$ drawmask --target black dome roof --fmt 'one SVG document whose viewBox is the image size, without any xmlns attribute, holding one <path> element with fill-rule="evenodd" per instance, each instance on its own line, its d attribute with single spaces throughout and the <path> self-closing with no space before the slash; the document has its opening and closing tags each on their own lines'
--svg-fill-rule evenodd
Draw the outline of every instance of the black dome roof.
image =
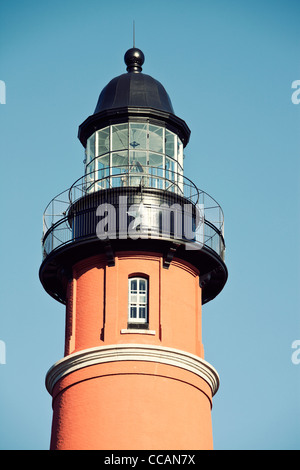
<svg viewBox="0 0 300 470">
<path fill-rule="evenodd" d="M 132 48 L 125 53 L 124 59 L 127 66 L 127 72 L 111 80 L 101 92 L 94 113 L 87 118 L 79 127 L 78 133 L 78 137 L 84 147 L 87 145 L 87 140 L 95 131 L 111 124 L 128 122 L 131 119 L 140 119 L 148 121 L 155 124 L 159 123 L 178 135 L 185 147 L 189 140 L 190 134 L 190 130 L 185 122 L 175 115 L 171 101 L 165 89 L 160 82 L 148 75 L 141 73 L 144 60 L 144 54 L 140 49 Z"/>
<path fill-rule="evenodd" d="M 123 74 L 111 80 L 102 91 L 99 97 L 97 105 L 94 114 L 110 109 L 125 107 L 152 108 L 174 114 L 172 103 L 165 89 L 161 83 L 148 75 L 141 73 L 142 67 L 144 60 L 144 54 L 138 48 L 132 48 L 127 51 L 124 57 L 128 73 Z"/>
</svg>

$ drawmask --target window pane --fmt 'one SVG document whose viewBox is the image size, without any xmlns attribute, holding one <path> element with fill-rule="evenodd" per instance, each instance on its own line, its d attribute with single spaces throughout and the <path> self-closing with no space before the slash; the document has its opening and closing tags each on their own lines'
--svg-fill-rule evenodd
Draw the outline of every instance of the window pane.
<svg viewBox="0 0 300 470">
<path fill-rule="evenodd" d="M 109 152 L 109 127 L 106 128 L 99 131 L 98 132 L 98 155 L 101 155 L 105 153 Z"/>
<path fill-rule="evenodd" d="M 146 309 L 145 307 L 141 307 L 140 305 L 139 310 L 139 318 L 142 319 L 146 319 Z"/>
<path fill-rule="evenodd" d="M 157 126 L 149 125 L 149 149 L 153 151 L 162 153 L 163 151 L 163 128 Z"/>
<path fill-rule="evenodd" d="M 130 170 L 139 173 L 145 172 L 145 168 L 147 164 L 147 153 L 143 151 L 142 152 L 138 151 L 130 151 Z"/>
<path fill-rule="evenodd" d="M 91 160 L 93 161 L 87 165 L 86 168 L 86 174 L 88 174 L 90 179 L 91 177 L 93 180 L 95 176 L 93 172 L 94 172 L 95 168 L 95 160 Z"/>
<path fill-rule="evenodd" d="M 175 179 L 175 161 L 166 157 L 166 178 L 169 180 L 174 181 Z"/>
<path fill-rule="evenodd" d="M 163 160 L 163 156 L 158 154 L 149 153 L 149 163 L 150 167 L 149 169 L 149 173 L 151 176 L 149 186 L 155 188 L 160 189 L 164 189 L 164 177 Z"/>
<path fill-rule="evenodd" d="M 166 131 L 166 154 L 172 157 L 174 157 L 174 134 L 167 130 Z"/>
<path fill-rule="evenodd" d="M 138 124 L 130 123 L 129 147 L 132 149 L 147 149 L 147 124 Z"/>
<path fill-rule="evenodd" d="M 98 163 L 98 178 L 102 178 L 109 175 L 109 155 L 106 155 L 97 159 Z"/>
<path fill-rule="evenodd" d="M 139 186 L 142 182 L 147 187 L 147 181 L 145 173 L 147 174 L 147 157 L 146 152 L 134 151 L 130 151 L 129 174 L 130 175 L 129 182 L 130 186 Z"/>
<path fill-rule="evenodd" d="M 112 167 L 118 167 L 123 170 L 126 170 L 127 172 L 128 162 L 128 152 L 120 152 L 116 153 L 113 153 L 112 156 Z"/>
<path fill-rule="evenodd" d="M 141 291 L 144 291 L 145 293 L 146 289 L 146 281 L 144 279 L 140 279 L 139 282 L 139 289 L 141 294 Z"/>
<path fill-rule="evenodd" d="M 130 288 L 131 292 L 133 291 L 137 292 L 137 280 L 135 279 L 133 279 L 129 282 L 131 283 L 131 287 Z"/>
<path fill-rule="evenodd" d="M 149 152 L 149 165 L 152 166 L 163 168 L 163 156 L 158 154 L 152 153 Z"/>
<path fill-rule="evenodd" d="M 95 156 L 95 134 L 94 134 L 87 140 L 86 153 L 86 164 L 88 164 Z"/>
<path fill-rule="evenodd" d="M 137 307 L 135 306 L 131 306 L 130 309 L 130 318 L 136 318 L 137 316 Z"/>
<path fill-rule="evenodd" d="M 178 148 L 177 157 L 178 161 L 182 168 L 183 166 L 183 145 L 179 138 L 178 139 Z"/>
<path fill-rule="evenodd" d="M 85 177 L 86 183 L 86 191 L 89 192 L 94 192 L 95 190 L 95 183 L 94 185 L 95 177 L 95 160 L 91 160 L 93 161 L 87 165 L 86 168 L 86 179 Z"/>
<path fill-rule="evenodd" d="M 111 174 L 116 176 L 112 178 L 112 186 L 115 187 L 121 187 L 127 185 L 128 175 L 128 151 L 124 152 L 112 153 L 112 163 Z"/>
<path fill-rule="evenodd" d="M 106 155 L 97 159 L 96 158 L 98 165 L 98 173 L 97 171 L 98 176 L 97 177 L 101 186 L 101 188 L 105 189 L 109 184 L 109 154 Z"/>
<path fill-rule="evenodd" d="M 128 124 L 122 124 L 118 125 L 112 126 L 112 150 L 117 150 L 128 149 Z"/>
</svg>

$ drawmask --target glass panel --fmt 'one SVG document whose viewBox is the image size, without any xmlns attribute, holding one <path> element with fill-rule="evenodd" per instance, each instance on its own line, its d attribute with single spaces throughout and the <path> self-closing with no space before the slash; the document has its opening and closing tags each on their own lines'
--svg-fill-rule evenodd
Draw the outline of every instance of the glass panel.
<svg viewBox="0 0 300 470">
<path fill-rule="evenodd" d="M 139 304 L 146 304 L 146 295 L 144 295 L 140 294 L 139 297 Z"/>
<path fill-rule="evenodd" d="M 147 164 L 147 154 L 146 152 L 136 151 L 130 151 L 130 171 L 141 173 L 145 172 L 145 168 Z"/>
<path fill-rule="evenodd" d="M 137 292 L 137 281 L 136 279 L 132 279 L 130 282 L 130 289 L 131 293 L 133 291 Z"/>
<path fill-rule="evenodd" d="M 179 138 L 178 139 L 178 152 L 177 156 L 178 162 L 181 166 L 183 169 L 183 145 Z"/>
<path fill-rule="evenodd" d="M 166 136 L 165 140 L 166 144 L 166 148 L 165 153 L 169 156 L 174 157 L 174 136 L 175 138 L 174 134 L 167 130 L 166 131 Z"/>
<path fill-rule="evenodd" d="M 147 181 L 146 176 L 148 172 L 147 169 L 147 156 L 146 152 L 130 151 L 130 155 L 129 170 L 130 180 L 129 182 L 130 186 L 139 186 L 142 182 L 147 187 Z"/>
<path fill-rule="evenodd" d="M 103 129 L 98 131 L 98 152 L 97 156 L 109 152 L 109 127 L 107 127 Z"/>
<path fill-rule="evenodd" d="M 157 126 L 149 125 L 149 149 L 153 151 L 162 153 L 163 151 L 163 128 Z"/>
<path fill-rule="evenodd" d="M 87 174 L 89 179 L 94 179 L 95 176 L 93 172 L 94 172 L 95 168 L 95 160 L 91 160 L 93 161 L 87 165 L 86 168 L 86 174 Z"/>
<path fill-rule="evenodd" d="M 141 293 L 142 291 L 145 292 L 146 290 L 146 281 L 144 279 L 140 279 L 139 282 L 139 289 Z"/>
<path fill-rule="evenodd" d="M 112 178 L 112 186 L 115 187 L 119 186 L 120 187 L 127 185 L 128 185 L 128 153 L 126 150 L 125 152 L 121 152 L 115 153 L 112 154 L 112 163 L 111 174 L 116 176 Z"/>
<path fill-rule="evenodd" d="M 130 318 L 136 318 L 137 316 L 137 307 L 135 306 L 131 306 L 130 309 Z"/>
<path fill-rule="evenodd" d="M 122 124 L 118 125 L 112 126 L 112 150 L 117 150 L 128 149 L 128 124 Z"/>
<path fill-rule="evenodd" d="M 146 308 L 144 307 L 139 307 L 139 318 L 142 319 L 146 319 Z"/>
<path fill-rule="evenodd" d="M 94 134 L 88 139 L 87 140 L 86 153 L 87 161 L 86 159 L 86 164 L 89 164 L 91 160 L 95 157 L 95 134 Z"/>
<path fill-rule="evenodd" d="M 128 152 L 120 152 L 116 153 L 113 153 L 112 156 L 112 167 L 116 167 L 124 169 L 124 166 L 126 171 L 128 170 Z"/>
<path fill-rule="evenodd" d="M 173 184 L 176 183 L 177 176 L 175 172 L 174 171 L 176 167 L 176 162 L 173 160 L 166 157 L 166 185 L 165 189 L 173 192 L 177 191 L 177 187 Z"/>
<path fill-rule="evenodd" d="M 166 178 L 172 181 L 176 180 L 175 179 L 175 161 L 166 157 Z"/>
<path fill-rule="evenodd" d="M 97 179 L 98 177 L 100 187 L 103 189 L 109 187 L 109 154 L 106 155 L 97 159 L 96 159 L 98 164 Z"/>
<path fill-rule="evenodd" d="M 155 188 L 160 189 L 164 189 L 164 175 L 163 160 L 163 156 L 157 154 L 149 153 L 149 173 L 151 176 L 149 182 L 149 186 Z"/>
<path fill-rule="evenodd" d="M 182 174 L 182 170 L 181 169 L 178 175 L 178 179 L 177 190 L 178 193 L 182 193 L 183 195 L 184 191 L 183 178 Z"/>
<path fill-rule="evenodd" d="M 95 165 L 95 160 L 92 160 L 92 162 L 86 166 L 86 191 L 89 192 L 94 192 L 95 190 L 95 186 L 94 182 L 95 178 L 95 171 L 94 173 Z"/>
<path fill-rule="evenodd" d="M 141 124 L 131 123 L 130 126 L 129 147 L 131 149 L 147 149 L 147 124 Z"/>
<path fill-rule="evenodd" d="M 109 173 L 109 154 L 106 155 L 98 158 L 98 177 L 101 178 L 108 175 Z"/>
<path fill-rule="evenodd" d="M 163 156 L 158 154 L 150 153 L 149 154 L 149 165 L 152 166 L 159 167 L 163 168 Z"/>
</svg>

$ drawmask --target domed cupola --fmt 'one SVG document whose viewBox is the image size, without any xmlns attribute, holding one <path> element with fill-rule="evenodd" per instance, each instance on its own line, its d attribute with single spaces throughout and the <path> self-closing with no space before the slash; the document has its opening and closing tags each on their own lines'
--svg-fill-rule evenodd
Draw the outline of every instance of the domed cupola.
<svg viewBox="0 0 300 470">
<path fill-rule="evenodd" d="M 164 87 L 160 82 L 149 75 L 142 73 L 142 66 L 145 60 L 143 52 L 139 49 L 134 47 L 128 50 L 124 56 L 124 60 L 127 67 L 127 73 L 122 74 L 112 79 L 104 88 L 100 94 L 94 113 L 85 120 L 79 127 L 78 137 L 85 148 L 86 147 L 88 138 L 97 130 L 105 126 L 117 123 L 128 122 L 129 120 L 146 119 L 150 122 L 159 123 L 172 132 L 176 133 L 185 147 L 189 141 L 190 131 L 185 122 L 174 114 L 174 110 L 169 96 Z"/>
<path fill-rule="evenodd" d="M 140 49 L 132 48 L 127 51 L 124 57 L 128 72 L 112 79 L 100 94 L 99 99 L 94 114 L 109 109 L 125 107 L 151 108 L 174 114 L 172 103 L 165 89 L 161 83 L 150 76 L 142 73 L 142 66 L 144 62 L 144 54 Z"/>
</svg>

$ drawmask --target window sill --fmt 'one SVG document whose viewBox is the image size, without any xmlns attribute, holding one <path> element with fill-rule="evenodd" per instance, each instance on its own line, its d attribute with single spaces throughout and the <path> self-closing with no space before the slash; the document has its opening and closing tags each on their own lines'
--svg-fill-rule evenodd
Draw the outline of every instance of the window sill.
<svg viewBox="0 0 300 470">
<path fill-rule="evenodd" d="M 121 329 L 120 333 L 123 334 L 128 334 L 132 333 L 137 334 L 142 334 L 155 335 L 156 333 L 156 331 L 155 330 L 143 329 L 137 329 L 132 328 L 128 329 Z"/>
</svg>

